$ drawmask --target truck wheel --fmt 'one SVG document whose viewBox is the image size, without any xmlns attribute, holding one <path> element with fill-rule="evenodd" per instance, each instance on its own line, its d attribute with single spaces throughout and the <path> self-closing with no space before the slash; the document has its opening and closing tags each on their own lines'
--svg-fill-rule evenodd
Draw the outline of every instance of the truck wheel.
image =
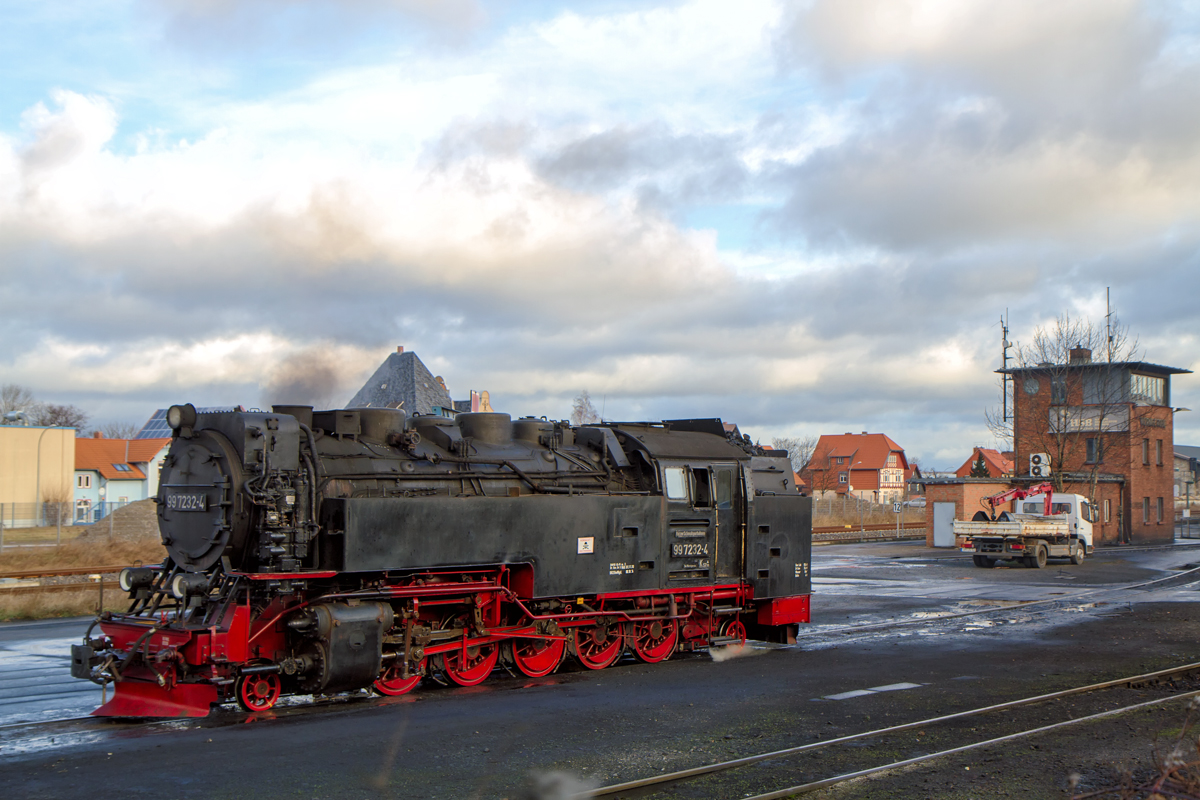
<svg viewBox="0 0 1200 800">
<path fill-rule="evenodd" d="M 1071 557 L 1071 563 L 1077 566 L 1083 563 L 1085 556 L 1085 545 L 1080 543 Z"/>
<path fill-rule="evenodd" d="M 995 563 L 993 559 L 982 555 L 973 555 L 973 562 L 976 567 L 985 568 L 992 568 Z"/>
<path fill-rule="evenodd" d="M 1035 555 L 1033 558 L 1031 566 L 1038 569 L 1044 568 L 1046 566 L 1048 557 L 1047 550 L 1045 545 L 1038 545 Z"/>
</svg>

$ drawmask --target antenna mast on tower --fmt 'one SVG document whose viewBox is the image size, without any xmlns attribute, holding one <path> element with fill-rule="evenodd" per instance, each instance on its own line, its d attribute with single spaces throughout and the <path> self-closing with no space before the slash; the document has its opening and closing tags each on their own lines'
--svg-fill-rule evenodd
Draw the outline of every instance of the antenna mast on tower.
<svg viewBox="0 0 1200 800">
<path fill-rule="evenodd" d="M 1008 339 L 1009 328 L 1008 327 L 1008 308 L 1000 319 L 1002 331 L 1002 363 L 1003 369 L 1007 370 L 1008 362 L 1009 358 L 1008 351 L 1011 345 Z M 1002 412 L 1004 423 L 1009 421 L 1009 410 L 1008 393 L 1009 383 L 1011 376 L 1006 372 L 1002 372 L 1003 401 Z"/>
<path fill-rule="evenodd" d="M 1110 294 L 1110 287 L 1106 287 L 1106 327 L 1107 349 L 1107 360 L 1111 363 L 1113 359 L 1112 347 L 1113 345 L 1113 338 L 1111 330 L 1111 317 Z"/>
</svg>

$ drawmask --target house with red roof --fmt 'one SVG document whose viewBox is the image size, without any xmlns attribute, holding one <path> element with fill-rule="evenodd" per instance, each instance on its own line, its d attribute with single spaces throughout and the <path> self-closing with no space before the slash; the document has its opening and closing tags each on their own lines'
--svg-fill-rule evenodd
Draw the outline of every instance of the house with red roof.
<svg viewBox="0 0 1200 800">
<path fill-rule="evenodd" d="M 969 477 L 975 465 L 981 456 L 988 473 L 988 477 L 1011 477 L 1014 473 L 1014 462 L 1012 458 L 1013 453 L 1002 453 L 994 449 L 975 447 L 971 455 L 964 464 L 957 469 L 955 473 L 957 477 Z"/>
<path fill-rule="evenodd" d="M 105 512 L 103 504 L 109 504 L 108 509 L 157 495 L 159 470 L 170 443 L 170 438 L 138 439 L 108 439 L 98 432 L 90 438 L 77 438 L 75 444 L 75 518 L 77 522 L 92 522 Z"/>
<path fill-rule="evenodd" d="M 847 495 L 884 503 L 898 502 L 904 498 L 906 481 L 913 474 L 903 449 L 885 434 L 862 432 L 861 434 L 821 435 L 809 461 L 802 473 L 814 498 L 835 495 Z"/>
</svg>

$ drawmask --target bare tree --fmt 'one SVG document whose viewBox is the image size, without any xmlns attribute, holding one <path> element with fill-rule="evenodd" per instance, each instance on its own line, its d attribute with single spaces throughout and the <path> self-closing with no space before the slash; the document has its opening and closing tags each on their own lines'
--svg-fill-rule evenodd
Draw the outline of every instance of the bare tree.
<svg viewBox="0 0 1200 800">
<path fill-rule="evenodd" d="M 73 405 L 46 404 L 38 406 L 34 414 L 29 415 L 31 423 L 38 426 L 53 427 L 67 427 L 82 430 L 88 421 L 88 415 L 81 409 Z"/>
<path fill-rule="evenodd" d="M 2 419 L 5 414 L 18 411 L 24 411 L 29 417 L 33 415 L 39 405 L 31 391 L 21 385 L 9 383 L 0 387 L 0 424 L 4 424 Z"/>
<path fill-rule="evenodd" d="M 130 439 L 134 438 L 141 428 L 134 423 L 123 421 L 115 421 L 102 424 L 94 429 L 102 434 L 105 438 L 114 439 Z"/>
<path fill-rule="evenodd" d="M 816 446 L 817 437 L 813 436 L 803 437 L 777 437 L 772 439 L 772 448 L 776 450 L 784 450 L 788 452 L 793 472 L 800 473 L 808 463 Z"/>
<path fill-rule="evenodd" d="M 592 402 L 588 391 L 585 388 L 574 400 L 571 418 L 572 425 L 586 425 L 598 423 L 601 419 Z"/>
<path fill-rule="evenodd" d="M 1022 385 L 1013 387 L 1013 391 L 1045 397 L 1045 402 L 1027 406 L 1036 410 L 1037 418 L 1021 425 L 1022 458 L 1038 452 L 1048 453 L 1051 460 L 1051 478 L 1057 492 L 1064 490 L 1066 466 L 1078 459 L 1082 449 L 1090 489 L 1089 498 L 1094 503 L 1098 479 L 1104 458 L 1104 433 L 1128 429 L 1127 388 L 1119 364 L 1140 359 L 1139 341 L 1115 316 L 1107 327 L 1095 324 L 1086 318 L 1072 318 L 1064 313 L 1051 326 L 1036 329 L 1032 344 L 1016 347 L 1017 368 L 1025 371 Z M 1090 351 L 1090 361 L 1072 364 L 1072 350 L 1084 355 L 1083 350 Z M 1011 416 L 1007 424 L 1007 441 L 1014 441 Z M 991 414 L 988 421 L 996 435 L 996 414 Z M 1081 370 L 1082 363 L 1090 363 L 1090 367 Z"/>
</svg>

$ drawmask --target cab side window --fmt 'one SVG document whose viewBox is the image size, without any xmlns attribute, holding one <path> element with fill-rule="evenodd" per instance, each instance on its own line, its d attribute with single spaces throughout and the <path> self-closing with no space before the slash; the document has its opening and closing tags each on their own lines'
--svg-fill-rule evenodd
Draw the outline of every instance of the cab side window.
<svg viewBox="0 0 1200 800">
<path fill-rule="evenodd" d="M 724 469 L 716 471 L 716 497 L 717 509 L 724 510 L 732 508 L 733 486 L 733 471 L 728 469 Z"/>
<path fill-rule="evenodd" d="M 712 506 L 712 490 L 708 468 L 693 468 L 692 470 L 694 506 L 698 508 L 708 508 Z"/>
<path fill-rule="evenodd" d="M 681 467 L 666 467 L 664 470 L 664 479 L 666 496 L 669 500 L 684 501 L 688 499 L 686 478 L 684 469 Z"/>
</svg>

